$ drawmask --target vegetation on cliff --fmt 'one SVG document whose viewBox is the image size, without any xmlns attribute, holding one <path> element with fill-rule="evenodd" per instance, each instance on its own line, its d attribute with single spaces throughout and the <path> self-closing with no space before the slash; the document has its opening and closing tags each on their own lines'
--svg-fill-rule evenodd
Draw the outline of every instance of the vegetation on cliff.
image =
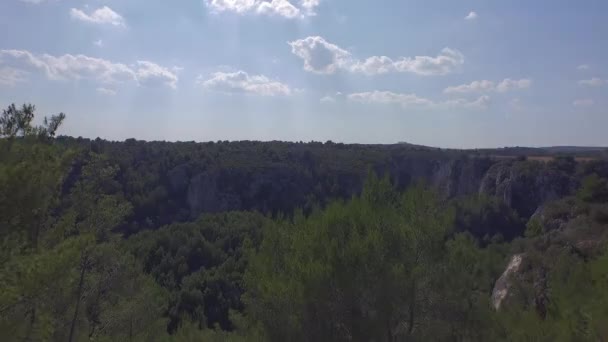
<svg viewBox="0 0 608 342">
<path fill-rule="evenodd" d="M 10 107 L 0 117 L 0 338 L 4 341 L 143 341 L 256 340 L 285 341 L 347 340 L 364 341 L 439 340 L 600 340 L 608 338 L 608 252 L 608 162 L 597 154 L 595 160 L 582 162 L 565 155 L 547 162 L 520 158 L 495 160 L 491 153 L 429 149 L 422 147 L 270 142 L 207 143 L 119 142 L 55 137 L 65 115 L 52 116 L 40 126 L 33 126 L 34 106 Z M 514 255 L 522 256 L 516 270 L 494 287 Z M 492 293 L 505 290 L 499 311 L 492 302 Z"/>
</svg>

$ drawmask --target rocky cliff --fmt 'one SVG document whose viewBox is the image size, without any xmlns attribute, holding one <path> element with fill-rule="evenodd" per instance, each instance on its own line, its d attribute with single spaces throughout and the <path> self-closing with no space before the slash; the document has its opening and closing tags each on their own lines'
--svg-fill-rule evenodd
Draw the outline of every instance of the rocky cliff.
<svg viewBox="0 0 608 342">
<path fill-rule="evenodd" d="M 186 197 L 191 216 L 195 217 L 204 212 L 217 212 L 229 210 L 259 210 L 265 212 L 289 212 L 298 207 L 305 207 L 313 202 L 323 203 L 330 198 L 347 198 L 361 191 L 368 169 L 363 165 L 357 168 L 345 169 L 328 167 L 321 171 L 315 168 L 272 165 L 254 169 L 238 167 L 183 171 L 184 166 L 180 165 L 170 172 L 171 184 Z M 540 162 L 526 161 L 497 161 L 486 158 L 459 157 L 455 158 L 404 158 L 375 163 L 371 166 L 379 174 L 388 173 L 399 188 L 404 189 L 414 182 L 423 180 L 434 186 L 445 199 L 480 194 L 499 197 L 522 217 L 529 218 L 543 203 L 571 194 L 577 182 L 571 173 Z"/>
</svg>

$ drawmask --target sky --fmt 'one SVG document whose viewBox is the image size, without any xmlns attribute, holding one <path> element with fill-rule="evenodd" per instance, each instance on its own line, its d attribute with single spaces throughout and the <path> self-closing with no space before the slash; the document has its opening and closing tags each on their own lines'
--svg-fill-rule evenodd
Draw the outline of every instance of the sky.
<svg viewBox="0 0 608 342">
<path fill-rule="evenodd" d="M 390 143 L 403 142 L 451 148 L 576 145 L 608 146 L 608 25 L 608 0 L 536 0 L 201 0 L 0 0 L 0 105 L 35 103 L 39 117 L 63 112 L 68 116 L 60 134 L 92 138 L 185 141 L 247 140 L 326 141 L 353 143 Z"/>
</svg>

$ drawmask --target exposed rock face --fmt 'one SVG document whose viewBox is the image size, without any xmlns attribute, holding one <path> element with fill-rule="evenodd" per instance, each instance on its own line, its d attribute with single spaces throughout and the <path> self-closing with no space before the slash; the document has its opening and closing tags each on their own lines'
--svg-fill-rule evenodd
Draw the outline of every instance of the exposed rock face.
<svg viewBox="0 0 608 342">
<path fill-rule="evenodd" d="M 473 158 L 471 159 L 457 159 L 442 163 L 432 176 L 433 184 L 438 188 L 439 192 L 447 198 L 472 194 L 476 193 L 480 187 L 485 174 L 486 174 L 494 162 L 488 159 Z"/>
<path fill-rule="evenodd" d="M 203 212 L 217 212 L 237 210 L 257 210 L 268 213 L 271 209 L 284 213 L 289 212 L 305 203 L 306 195 L 313 191 L 313 185 L 310 176 L 289 168 L 276 167 L 251 171 L 243 169 L 211 169 L 198 174 L 191 179 L 187 191 L 187 203 L 190 209 L 191 217 L 195 218 Z M 351 183 L 346 179 L 341 179 L 344 187 L 356 190 L 360 185 Z"/>
<path fill-rule="evenodd" d="M 545 165 L 526 162 L 501 161 L 493 165 L 483 177 L 479 189 L 479 193 L 501 198 L 504 202 L 514 209 L 523 217 L 529 218 L 542 204 L 562 197 L 572 193 L 574 187 L 574 183 L 572 179 L 568 174 L 549 168 Z"/>
<path fill-rule="evenodd" d="M 286 213 L 311 201 L 323 202 L 332 198 L 348 198 L 362 190 L 368 166 L 362 165 L 357 169 L 347 169 L 334 166 L 321 166 L 322 176 L 318 174 L 320 166 L 313 161 L 292 167 L 267 165 L 256 169 L 238 168 L 220 168 L 205 170 L 192 170 L 185 166 L 177 166 L 169 172 L 168 177 L 173 192 L 183 193 L 193 218 L 204 212 L 216 212 L 226 210 L 259 210 L 267 213 L 270 209 Z M 450 158 L 440 157 L 434 158 L 413 157 L 409 158 L 393 158 L 372 166 L 380 176 L 388 172 L 401 191 L 417 180 L 424 180 L 436 188 L 443 198 L 480 194 L 499 197 L 522 217 L 529 218 L 543 203 L 572 193 L 573 182 L 570 176 L 539 163 L 515 161 L 497 161 L 486 158 Z"/>
<path fill-rule="evenodd" d="M 495 309 L 499 310 L 503 302 L 508 296 L 511 285 L 511 280 L 513 276 L 519 272 L 520 267 L 522 263 L 524 256 L 523 254 L 517 254 L 512 256 L 505 270 L 501 276 L 496 282 L 492 294 L 492 303 Z"/>
</svg>

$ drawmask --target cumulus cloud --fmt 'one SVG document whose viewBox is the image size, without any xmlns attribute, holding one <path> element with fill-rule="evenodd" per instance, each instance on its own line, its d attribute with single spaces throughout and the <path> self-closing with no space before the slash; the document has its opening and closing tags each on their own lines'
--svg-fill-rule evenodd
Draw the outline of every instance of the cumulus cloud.
<svg viewBox="0 0 608 342">
<path fill-rule="evenodd" d="M 292 53 L 304 61 L 304 70 L 320 74 L 332 74 L 339 70 L 370 75 L 384 74 L 390 72 L 405 72 L 423 75 L 444 75 L 454 71 L 464 63 L 464 56 L 458 51 L 445 47 L 437 57 L 427 56 L 403 57 L 394 60 L 386 56 L 374 56 L 361 60 L 353 58 L 351 53 L 340 47 L 327 41 L 321 36 L 311 36 L 306 38 L 288 42 L 292 49 Z"/>
<path fill-rule="evenodd" d="M 205 79 L 203 76 L 199 76 L 197 82 L 207 89 L 228 93 L 246 93 L 264 96 L 290 95 L 292 92 L 289 86 L 278 81 L 270 79 L 262 75 L 258 75 L 250 76 L 246 71 L 238 71 L 234 72 L 214 72 L 209 79 Z"/>
<path fill-rule="evenodd" d="M 168 69 L 152 62 L 146 61 L 137 61 L 137 67 L 135 73 L 136 78 L 140 84 L 150 86 L 162 85 L 166 85 L 170 87 L 175 89 L 177 86 L 178 78 L 176 74 Z"/>
<path fill-rule="evenodd" d="M 292 3 L 294 1 L 282 0 L 204 0 L 207 6 L 214 11 L 219 12 L 231 11 L 240 14 L 252 13 L 279 16 L 292 19 L 293 18 L 303 17 L 315 15 L 315 9 L 319 6 L 320 0 L 301 0 L 298 7 Z"/>
<path fill-rule="evenodd" d="M 349 66 L 350 71 L 355 72 L 363 73 L 369 75 L 383 74 L 396 71 L 395 62 L 390 58 L 386 56 L 372 56 L 362 61 L 358 61 L 353 63 Z"/>
<path fill-rule="evenodd" d="M 103 47 L 103 42 L 100 38 L 99 40 L 94 41 L 93 44 L 98 47 Z"/>
<path fill-rule="evenodd" d="M 580 107 L 586 107 L 591 106 L 594 104 L 594 100 L 590 99 L 578 99 L 573 102 L 574 107 L 575 106 Z"/>
<path fill-rule="evenodd" d="M 452 72 L 464 63 L 464 56 L 459 51 L 448 48 L 444 48 L 439 55 L 435 57 L 425 56 L 417 56 L 413 58 L 403 58 L 395 63 L 396 70 L 400 72 L 410 72 L 422 75 L 444 75 Z"/>
<path fill-rule="evenodd" d="M 346 98 L 350 101 L 368 104 L 397 104 L 405 108 L 417 108 L 440 109 L 456 108 L 477 109 L 483 109 L 487 107 L 490 101 L 490 97 L 484 95 L 475 100 L 457 99 L 440 102 L 436 102 L 426 98 L 420 97 L 415 94 L 410 94 L 396 93 L 388 91 L 379 91 L 375 91 L 349 94 Z"/>
<path fill-rule="evenodd" d="M 578 83 L 579 85 L 596 87 L 606 85 L 604 84 L 608 84 L 608 80 L 603 80 L 599 78 L 595 77 L 592 78 L 587 80 L 580 80 Z"/>
<path fill-rule="evenodd" d="M 117 92 L 115 90 L 107 88 L 101 87 L 100 87 L 96 89 L 98 93 L 105 95 L 111 96 L 116 95 Z"/>
<path fill-rule="evenodd" d="M 472 101 L 465 99 L 456 99 L 438 103 L 437 106 L 441 108 L 454 108 L 477 109 L 486 109 L 490 103 L 491 99 L 488 95 L 484 95 Z"/>
<path fill-rule="evenodd" d="M 14 68 L 8 67 L 4 67 L 0 66 L 0 86 L 13 86 L 19 83 L 26 81 L 26 72 Z"/>
<path fill-rule="evenodd" d="M 468 20 L 474 20 L 478 18 L 478 14 L 474 11 L 472 11 L 463 19 Z"/>
<path fill-rule="evenodd" d="M 301 0 L 301 7 L 306 11 L 304 12 L 308 15 L 316 15 L 315 9 L 320 5 L 320 0 Z"/>
<path fill-rule="evenodd" d="M 336 101 L 336 99 L 334 97 L 330 96 L 324 96 L 319 100 L 321 104 L 322 103 L 328 104 L 332 103 L 335 103 Z"/>
<path fill-rule="evenodd" d="M 320 74 L 331 74 L 340 68 L 348 68 L 351 58 L 350 53 L 334 44 L 327 42 L 324 38 L 317 36 L 313 36 L 287 43 L 291 46 L 293 53 L 304 61 L 304 69 L 307 71 Z"/>
<path fill-rule="evenodd" d="M 117 26 L 124 26 L 125 22 L 124 18 L 120 15 L 107 6 L 102 6 L 104 7 L 99 8 L 88 14 L 81 10 L 74 8 L 70 9 L 70 14 L 72 18 L 78 20 L 91 23 L 100 24 L 107 24 Z"/>
<path fill-rule="evenodd" d="M 508 79 L 505 79 L 496 86 L 496 91 L 504 93 L 512 90 L 525 89 L 529 88 L 531 85 L 531 80 L 529 79 L 523 79 L 515 80 L 507 78 Z"/>
<path fill-rule="evenodd" d="M 577 69 L 582 71 L 585 70 L 589 70 L 590 68 L 590 66 L 586 64 L 582 64 L 578 66 L 577 65 Z"/>
<path fill-rule="evenodd" d="M 475 81 L 469 84 L 464 84 L 457 86 L 451 86 L 444 89 L 444 93 L 462 93 L 479 92 L 483 92 L 494 91 L 496 87 L 495 83 L 491 81 L 485 80 Z"/>
<path fill-rule="evenodd" d="M 133 82 L 143 85 L 149 85 L 160 84 L 175 88 L 178 80 L 177 75 L 168 69 L 147 61 L 139 61 L 133 65 L 113 62 L 108 60 L 81 55 L 66 54 L 61 56 L 54 56 L 47 54 L 38 55 L 25 50 L 0 50 L 0 65 L 6 65 L 22 71 L 28 70 L 42 72 L 49 80 L 90 80 L 105 84 L 111 84 L 129 82 Z"/>
<path fill-rule="evenodd" d="M 288 18 L 294 18 L 300 16 L 300 10 L 293 5 L 287 0 L 273 0 L 269 2 L 261 2 L 257 7 L 257 12 L 261 14 L 279 15 Z"/>
<path fill-rule="evenodd" d="M 530 88 L 532 81 L 529 79 L 523 79 L 515 80 L 507 78 L 502 81 L 497 83 L 487 80 L 474 81 L 469 84 L 464 84 L 456 86 L 451 86 L 444 89 L 444 93 L 448 94 L 453 93 L 463 93 L 486 92 L 491 92 L 495 91 L 504 93 L 509 91 Z"/>
</svg>

